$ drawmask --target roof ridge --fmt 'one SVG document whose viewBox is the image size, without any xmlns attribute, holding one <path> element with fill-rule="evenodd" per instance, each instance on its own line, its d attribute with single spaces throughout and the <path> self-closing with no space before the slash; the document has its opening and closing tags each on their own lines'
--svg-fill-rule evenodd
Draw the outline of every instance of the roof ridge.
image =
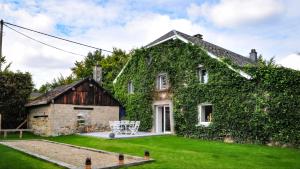
<svg viewBox="0 0 300 169">
<path fill-rule="evenodd" d="M 210 45 L 212 45 L 216 47 L 220 48 L 225 51 L 230 52 L 233 54 L 238 55 L 236 56 L 243 57 L 245 59 L 246 59 L 251 62 L 253 62 L 251 59 L 243 55 L 239 54 L 235 52 L 220 46 L 205 40 L 197 38 L 197 37 L 192 36 L 185 33 L 183 33 L 179 31 L 177 31 L 177 32 L 186 36 L 188 36 L 193 39 L 200 41 L 202 41 L 209 44 Z"/>
</svg>

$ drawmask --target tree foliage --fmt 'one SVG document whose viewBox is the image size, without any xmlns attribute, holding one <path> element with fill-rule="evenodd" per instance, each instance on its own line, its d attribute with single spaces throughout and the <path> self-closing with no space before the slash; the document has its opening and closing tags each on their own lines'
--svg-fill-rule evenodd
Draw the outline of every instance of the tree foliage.
<svg viewBox="0 0 300 169">
<path fill-rule="evenodd" d="M 53 79 L 51 83 L 48 82 L 44 84 L 39 88 L 38 92 L 41 93 L 45 93 L 59 86 L 65 85 L 73 83 L 76 79 L 71 75 L 65 77 L 62 75 L 59 76 L 61 77 L 55 78 Z"/>
<path fill-rule="evenodd" d="M 5 71 L 1 71 L 0 74 L 0 112 L 2 115 L 2 128 L 15 128 L 22 122 L 26 119 L 26 111 L 24 106 L 26 103 L 32 90 L 33 86 L 31 75 L 28 73 L 17 72 Z"/>
<path fill-rule="evenodd" d="M 5 72 L 9 71 L 9 69 L 12 63 L 11 62 L 7 64 L 6 63 L 7 63 L 6 58 L 5 56 L 0 56 L 0 72 Z M 3 70 L 3 68 L 2 68 L 4 65 L 5 64 L 6 64 Z"/>
<path fill-rule="evenodd" d="M 44 93 L 58 86 L 69 84 L 77 80 L 91 76 L 92 76 L 93 72 L 93 68 L 96 64 L 102 67 L 102 77 L 103 75 L 102 81 L 104 88 L 111 91 L 112 93 L 113 87 L 112 82 L 121 70 L 128 60 L 129 59 L 129 55 L 124 51 L 123 50 L 114 48 L 112 54 L 110 55 L 105 56 L 102 52 L 98 50 L 92 53 L 90 51 L 87 55 L 82 61 L 77 61 L 76 60 L 75 65 L 72 69 L 71 67 L 72 74 L 70 75 L 65 77 L 61 75 L 60 77 L 53 79 L 53 81 L 49 83 L 49 82 L 46 83 L 39 88 L 39 92 Z"/>
<path fill-rule="evenodd" d="M 121 70 L 128 60 L 129 56 L 125 52 L 120 49 L 118 49 L 114 48 L 112 54 L 107 56 L 105 56 L 100 52 L 102 51 L 95 51 L 94 53 L 90 53 L 85 57 L 83 61 L 78 62 L 77 60 L 75 63 L 75 67 L 72 68 L 72 71 L 76 78 L 84 78 L 88 76 L 92 76 L 93 70 L 94 65 L 98 65 L 102 67 L 102 72 L 103 80 L 102 78 L 103 86 L 108 90 L 112 91 L 113 87 L 112 83 L 115 78 Z"/>
<path fill-rule="evenodd" d="M 153 109 L 152 105 L 156 94 L 155 87 L 155 80 L 158 74 L 163 72 L 168 74 L 169 81 L 171 86 L 170 91 L 172 98 L 176 133 L 183 136 L 210 139 L 218 139 L 230 136 L 238 142 L 266 143 L 272 141 L 283 143 L 291 143 L 295 145 L 300 145 L 300 126 L 298 123 L 300 120 L 300 72 L 276 66 L 273 60 L 269 61 L 261 61 L 258 65 L 246 67 L 244 71 L 248 72 L 252 75 L 252 79 L 248 80 L 244 78 L 237 73 L 228 68 L 226 64 L 208 56 L 200 47 L 175 40 L 166 42 L 155 47 L 138 49 L 134 51 L 131 60 L 115 85 L 115 94 L 125 107 L 128 119 L 141 120 L 141 129 L 148 130 L 152 129 L 153 117 Z M 209 127 L 197 126 L 198 122 L 198 105 L 205 102 L 213 103 L 213 122 Z M 206 84 L 199 83 L 196 74 L 198 64 L 203 64 L 209 73 L 209 82 Z M 134 94 L 127 93 L 127 85 L 130 80 L 133 84 L 135 89 Z"/>
</svg>

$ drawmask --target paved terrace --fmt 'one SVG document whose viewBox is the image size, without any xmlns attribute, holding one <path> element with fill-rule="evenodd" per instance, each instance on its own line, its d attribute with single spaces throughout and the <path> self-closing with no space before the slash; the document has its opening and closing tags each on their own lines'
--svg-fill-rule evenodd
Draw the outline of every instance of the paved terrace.
<svg viewBox="0 0 300 169">
<path fill-rule="evenodd" d="M 153 136 L 163 135 L 167 135 L 167 133 L 159 133 L 143 132 L 139 132 L 134 135 L 124 134 L 117 134 L 115 135 L 115 139 L 119 139 L 132 138 L 142 137 Z M 88 133 L 81 133 L 78 135 L 87 136 L 97 137 L 99 138 L 110 139 L 109 136 L 109 134 L 112 132 L 92 132 Z"/>
</svg>

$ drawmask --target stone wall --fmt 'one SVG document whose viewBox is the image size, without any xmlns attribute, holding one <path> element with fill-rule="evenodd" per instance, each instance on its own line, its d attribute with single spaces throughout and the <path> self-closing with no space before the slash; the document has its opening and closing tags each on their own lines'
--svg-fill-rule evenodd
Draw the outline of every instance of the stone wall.
<svg viewBox="0 0 300 169">
<path fill-rule="evenodd" d="M 53 136 L 73 134 L 73 133 L 80 132 L 80 130 L 83 130 L 82 126 L 89 126 L 88 130 L 89 132 L 103 130 L 108 129 L 109 121 L 119 120 L 119 106 L 87 106 L 63 104 L 51 104 L 31 109 L 28 117 L 29 119 L 29 128 L 32 128 L 36 134 L 40 135 L 49 136 Z M 44 112 L 48 113 L 49 117 L 44 119 L 40 118 L 32 118 L 37 114 L 41 114 Z M 78 116 L 84 117 L 84 125 L 78 125 Z M 76 109 L 73 108 L 76 107 Z"/>
<path fill-rule="evenodd" d="M 79 125 L 78 122 L 78 117 L 79 115 L 83 117 L 85 121 L 84 127 L 85 126 L 90 126 L 88 130 L 89 132 L 102 130 L 104 129 L 108 129 L 109 123 L 109 121 L 112 121 L 119 120 L 119 107 L 117 106 L 82 106 L 62 104 L 54 104 L 53 107 L 53 120 L 51 120 L 52 131 L 52 135 L 56 136 L 57 135 L 64 135 L 71 134 L 76 132 L 80 132 L 81 128 L 84 125 Z M 79 108 L 81 108 L 75 110 L 74 107 Z M 91 110 L 86 110 L 88 109 L 93 109 Z M 84 108 L 86 109 L 81 109 Z"/>
<path fill-rule="evenodd" d="M 50 115 L 51 109 L 50 105 L 46 105 L 44 106 L 36 107 L 32 108 L 29 110 L 30 112 L 28 116 L 28 128 L 34 129 L 33 130 L 33 132 L 38 135 L 47 136 L 51 134 L 51 130 L 50 121 L 51 116 Z"/>
</svg>

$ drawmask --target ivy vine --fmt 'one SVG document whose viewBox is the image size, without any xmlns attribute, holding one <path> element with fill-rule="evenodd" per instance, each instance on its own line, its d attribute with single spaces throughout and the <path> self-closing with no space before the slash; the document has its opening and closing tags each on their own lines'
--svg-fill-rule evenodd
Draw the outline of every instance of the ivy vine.
<svg viewBox="0 0 300 169">
<path fill-rule="evenodd" d="M 208 139 L 222 139 L 226 136 L 231 136 L 236 142 L 259 143 L 266 143 L 272 141 L 283 143 L 290 143 L 294 145 L 300 145 L 300 73 L 290 69 L 284 68 L 249 66 L 244 68 L 240 68 L 252 75 L 252 79 L 248 80 L 228 68 L 226 64 L 228 60 L 224 62 L 220 62 L 215 59 L 210 57 L 206 52 L 199 47 L 195 45 L 184 43 L 178 40 L 171 40 L 153 47 L 137 49 L 131 54 L 131 60 L 114 86 L 115 94 L 117 98 L 121 101 L 126 109 L 128 119 L 141 121 L 141 129 L 146 131 L 152 129 L 153 115 L 153 110 L 152 105 L 155 94 L 155 81 L 158 74 L 163 72 L 167 73 L 171 87 L 169 91 L 172 95 L 174 117 L 176 134 L 189 137 Z M 213 103 L 213 122 L 208 127 L 196 126 L 198 122 L 198 105 L 205 102 Z M 209 73 L 209 82 L 206 84 L 200 84 L 196 73 L 198 64 L 203 64 Z M 132 81 L 135 90 L 133 94 L 127 93 L 127 85 L 129 81 Z"/>
</svg>

